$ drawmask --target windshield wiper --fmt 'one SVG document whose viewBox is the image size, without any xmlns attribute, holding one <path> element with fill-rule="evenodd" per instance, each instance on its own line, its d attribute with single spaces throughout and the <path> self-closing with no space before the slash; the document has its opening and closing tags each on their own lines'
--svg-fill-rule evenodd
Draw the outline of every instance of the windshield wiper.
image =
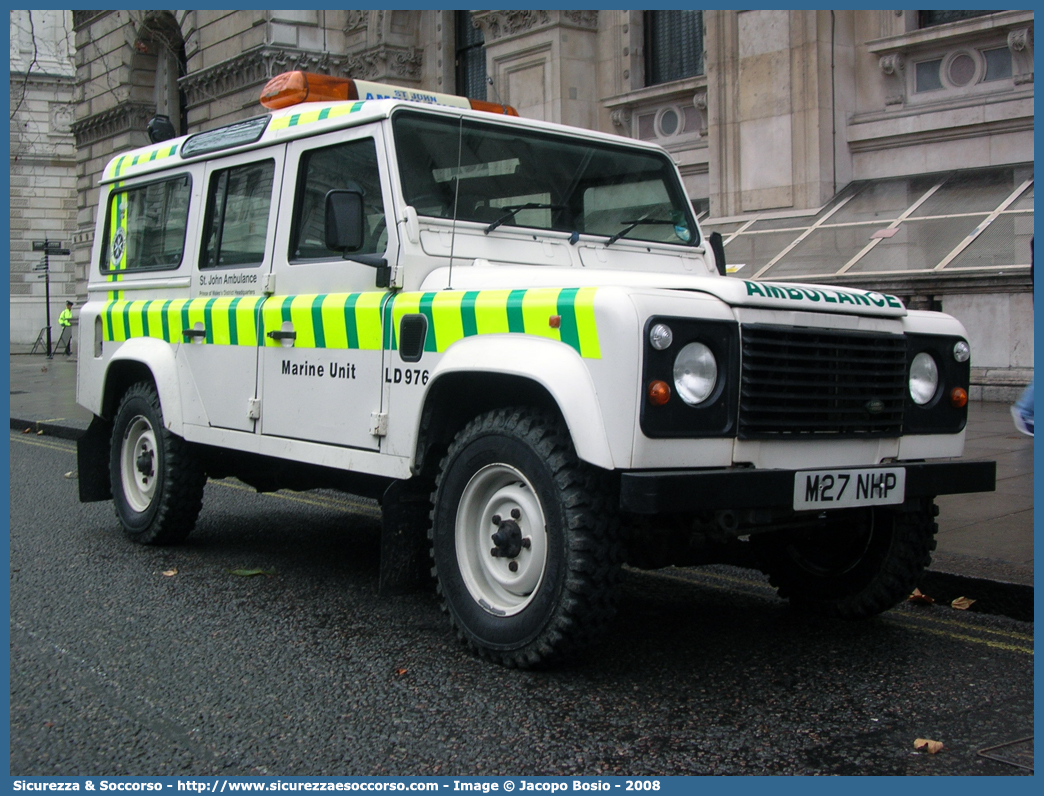
<svg viewBox="0 0 1044 796">
<path fill-rule="evenodd" d="M 639 219 L 641 220 L 627 221 L 620 222 L 628 226 L 619 232 L 613 235 L 606 241 L 605 246 L 609 246 L 625 236 L 632 230 L 641 225 L 664 225 L 666 224 L 675 225 L 676 222 L 672 220 L 652 219 Z"/>
<path fill-rule="evenodd" d="M 501 225 L 513 219 L 516 214 L 524 210 L 537 209 L 562 210 L 565 206 L 542 203 L 525 203 L 527 204 L 512 206 L 505 206 L 503 209 L 507 212 L 502 216 L 491 223 L 486 228 L 484 233 L 488 235 L 492 231 Z"/>
</svg>

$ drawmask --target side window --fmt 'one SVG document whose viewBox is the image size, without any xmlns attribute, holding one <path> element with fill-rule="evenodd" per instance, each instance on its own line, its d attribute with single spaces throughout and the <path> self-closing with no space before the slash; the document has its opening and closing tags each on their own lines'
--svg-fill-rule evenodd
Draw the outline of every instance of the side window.
<svg viewBox="0 0 1044 796">
<path fill-rule="evenodd" d="M 180 265 L 184 251 L 190 195 L 190 179 L 188 175 L 112 192 L 109 197 L 105 238 L 102 248 L 101 268 L 103 272 L 134 270 L 146 270 L 175 269 Z"/>
<path fill-rule="evenodd" d="M 299 168 L 294 217 L 291 234 L 289 259 L 293 261 L 340 256 L 325 246 L 325 197 L 329 190 L 351 188 L 363 192 L 365 213 L 365 238 L 362 248 L 352 254 L 371 254 L 385 251 L 387 241 L 387 231 L 375 141 L 368 138 L 313 150 L 302 154 Z"/>
<path fill-rule="evenodd" d="M 252 265 L 260 265 L 263 259 L 272 194 L 274 171 L 274 160 L 268 160 L 215 171 L 212 175 L 207 200 L 200 268 Z"/>
</svg>

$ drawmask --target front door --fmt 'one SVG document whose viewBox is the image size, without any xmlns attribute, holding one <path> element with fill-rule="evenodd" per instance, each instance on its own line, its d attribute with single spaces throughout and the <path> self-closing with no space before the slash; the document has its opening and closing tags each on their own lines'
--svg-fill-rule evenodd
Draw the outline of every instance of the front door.
<svg viewBox="0 0 1044 796">
<path fill-rule="evenodd" d="M 378 449 L 380 437 L 373 433 L 374 416 L 381 411 L 384 309 L 391 293 L 376 286 L 377 272 L 371 261 L 396 255 L 395 225 L 386 221 L 386 210 L 392 219 L 387 178 L 381 175 L 386 158 L 380 127 L 371 126 L 295 141 L 288 145 L 283 184 L 296 186 L 295 196 L 286 198 L 282 217 L 290 219 L 277 233 L 273 270 L 275 294 L 266 302 L 263 313 L 261 433 L 372 450 Z M 349 188 L 363 191 L 367 231 L 362 249 L 352 255 L 370 259 L 370 264 L 349 259 L 325 247 L 325 197 L 329 190 Z"/>
</svg>

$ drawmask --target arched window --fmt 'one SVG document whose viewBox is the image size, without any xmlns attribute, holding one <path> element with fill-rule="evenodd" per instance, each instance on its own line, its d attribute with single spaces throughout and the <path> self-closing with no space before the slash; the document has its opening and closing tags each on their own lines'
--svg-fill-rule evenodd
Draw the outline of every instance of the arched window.
<svg viewBox="0 0 1044 796">
<path fill-rule="evenodd" d="M 153 73 L 154 81 L 153 95 L 156 106 L 156 114 L 168 116 L 180 136 L 187 132 L 187 115 L 183 93 L 179 87 L 178 80 L 186 74 L 186 58 L 183 38 L 179 26 L 171 13 L 162 11 L 148 14 L 139 27 L 135 47 L 135 68 L 142 70 L 142 74 Z"/>
<path fill-rule="evenodd" d="M 650 86 L 703 74 L 703 27 L 702 10 L 662 10 L 644 12 L 646 68 L 646 85 Z"/>
</svg>

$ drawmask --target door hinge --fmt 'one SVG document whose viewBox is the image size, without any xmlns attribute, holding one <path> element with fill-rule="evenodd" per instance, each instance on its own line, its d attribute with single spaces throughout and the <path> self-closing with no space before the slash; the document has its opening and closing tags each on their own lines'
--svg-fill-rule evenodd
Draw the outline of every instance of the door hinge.
<svg viewBox="0 0 1044 796">
<path fill-rule="evenodd" d="M 262 292 L 267 295 L 271 295 L 275 293 L 275 289 L 276 281 L 274 273 L 268 273 L 264 275 L 262 283 Z"/>
<path fill-rule="evenodd" d="M 248 399 L 248 412 L 247 410 L 248 419 L 257 420 L 260 418 L 261 408 L 261 400 L 258 398 Z"/>
<path fill-rule="evenodd" d="M 386 412 L 371 412 L 370 434 L 374 436 L 387 436 L 388 416 Z"/>
</svg>

